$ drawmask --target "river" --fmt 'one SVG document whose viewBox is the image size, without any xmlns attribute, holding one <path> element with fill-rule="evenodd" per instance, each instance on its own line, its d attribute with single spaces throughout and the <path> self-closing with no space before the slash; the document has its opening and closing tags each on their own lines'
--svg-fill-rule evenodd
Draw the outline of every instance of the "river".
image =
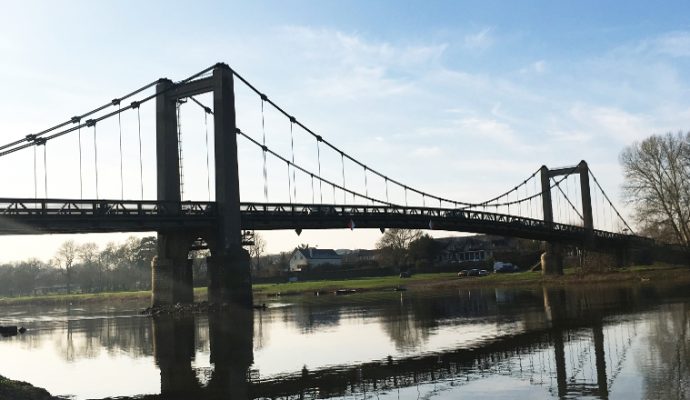
<svg viewBox="0 0 690 400">
<path fill-rule="evenodd" d="M 29 382 L 58 395 L 80 400 L 122 396 L 161 399 L 269 398 L 404 399 L 547 399 L 551 398 L 638 399 L 682 399 L 690 396 L 690 285 L 656 286 L 593 286 L 544 289 L 467 288 L 443 291 L 367 293 L 350 295 L 293 296 L 266 300 L 267 310 L 237 311 L 181 317 L 146 317 L 138 314 L 145 305 L 46 307 L 31 306 L 2 307 L 0 325 L 15 324 L 29 328 L 24 335 L 0 338 L 0 375 Z"/>
</svg>

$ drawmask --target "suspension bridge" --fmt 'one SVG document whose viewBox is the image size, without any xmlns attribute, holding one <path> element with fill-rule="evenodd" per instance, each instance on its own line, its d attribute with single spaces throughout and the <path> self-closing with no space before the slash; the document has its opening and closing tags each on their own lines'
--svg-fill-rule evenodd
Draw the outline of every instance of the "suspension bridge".
<svg viewBox="0 0 690 400">
<path fill-rule="evenodd" d="M 303 229 L 410 228 L 485 233 L 548 241 L 552 261 L 543 266 L 546 272 L 561 273 L 558 247 L 565 244 L 612 253 L 624 259 L 631 249 L 655 246 L 652 240 L 635 235 L 584 160 L 571 167 L 551 169 L 543 166 L 504 192 L 481 202 L 469 202 L 431 193 L 389 176 L 335 145 L 284 109 L 227 65 L 219 63 L 177 82 L 162 78 L 52 127 L 0 146 L 0 161 L 21 155 L 34 175 L 22 181 L 24 192 L 16 197 L 9 194 L 16 184 L 3 186 L 0 202 L 0 235 L 156 231 L 159 239 L 158 255 L 153 264 L 153 304 L 167 304 L 192 301 L 191 272 L 186 257 L 193 242 L 209 247 L 209 301 L 251 301 L 248 253 L 243 248 L 243 231 L 293 229 L 299 234 Z M 185 170 L 204 163 L 204 159 L 185 163 L 183 132 L 182 110 L 191 106 L 203 115 L 205 173 L 190 179 Z M 239 157 L 245 151 L 260 155 L 263 201 L 241 202 Z M 236 99 L 236 84 L 258 100 L 260 112 L 238 112 Z M 187 186 L 204 181 L 208 197 L 204 202 L 185 198 Z M 143 152 L 151 130 L 155 130 L 155 166 L 144 168 L 150 158 Z M 155 169 L 155 196 L 145 189 L 145 176 Z M 283 175 L 279 191 L 269 185 L 269 172 Z M 136 132 L 134 151 L 126 153 L 128 133 Z M 145 107 L 154 116 L 154 127 L 145 123 L 142 114 Z M 69 186 L 80 194 L 53 195 Z M 53 147 L 61 150 L 56 162 L 48 149 Z M 104 148 L 102 136 L 110 134 L 111 146 Z M 58 184 L 52 183 L 54 170 L 60 168 Z M 237 121 L 256 117 L 243 128 Z M 74 171 L 64 173 L 67 157 Z M 280 136 L 271 124 L 286 127 Z M 120 196 L 111 194 L 118 187 Z M 67 140 L 73 148 L 65 150 Z M 203 97 L 212 96 L 206 105 Z M 135 182 L 138 190 L 129 190 Z"/>
</svg>

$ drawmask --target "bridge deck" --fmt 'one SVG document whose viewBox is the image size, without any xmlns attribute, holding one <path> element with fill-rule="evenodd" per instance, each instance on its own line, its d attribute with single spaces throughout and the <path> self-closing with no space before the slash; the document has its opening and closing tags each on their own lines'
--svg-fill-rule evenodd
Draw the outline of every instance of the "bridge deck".
<svg viewBox="0 0 690 400">
<path fill-rule="evenodd" d="M 308 229 L 332 229 L 347 228 L 350 221 L 354 222 L 357 228 L 411 228 L 492 234 L 571 243 L 582 243 L 588 234 L 583 227 L 556 223 L 547 223 L 541 220 L 509 215 L 463 209 L 369 205 L 241 203 L 242 230 Z M 200 230 L 213 229 L 215 219 L 215 202 L 188 201 L 177 203 L 154 201 L 88 200 L 54 199 L 6 199 L 0 199 L 0 235 L 161 231 L 177 229 Z M 650 239 L 617 233 L 594 230 L 592 239 L 595 245 L 608 247 L 633 242 L 650 244 Z"/>
</svg>

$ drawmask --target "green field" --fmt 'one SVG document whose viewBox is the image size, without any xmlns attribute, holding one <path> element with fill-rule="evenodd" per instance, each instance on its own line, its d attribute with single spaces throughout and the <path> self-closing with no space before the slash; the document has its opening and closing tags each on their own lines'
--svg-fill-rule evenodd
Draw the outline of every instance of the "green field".
<svg viewBox="0 0 690 400">
<path fill-rule="evenodd" d="M 454 273 L 439 273 L 417 274 L 409 278 L 401 278 L 397 276 L 362 278 L 343 280 L 329 280 L 271 284 L 253 284 L 253 291 L 256 297 L 283 295 L 290 295 L 319 292 L 332 292 L 339 289 L 353 289 L 358 291 L 389 290 L 398 287 L 404 287 L 410 290 L 428 290 L 432 288 L 455 286 L 493 286 L 575 284 L 630 281 L 635 282 L 654 280 L 690 280 L 690 269 L 685 267 L 662 265 L 638 266 L 601 273 L 584 274 L 575 269 L 566 269 L 565 275 L 558 277 L 543 277 L 540 272 L 526 272 L 499 274 L 492 274 L 482 277 L 459 277 Z M 137 291 L 135 292 L 116 292 L 85 294 L 29 296 L 22 297 L 0 298 L 0 305 L 27 304 L 69 304 L 98 303 L 147 302 L 150 298 L 150 291 Z M 195 298 L 199 300 L 205 300 L 207 296 L 207 288 L 194 288 Z"/>
</svg>

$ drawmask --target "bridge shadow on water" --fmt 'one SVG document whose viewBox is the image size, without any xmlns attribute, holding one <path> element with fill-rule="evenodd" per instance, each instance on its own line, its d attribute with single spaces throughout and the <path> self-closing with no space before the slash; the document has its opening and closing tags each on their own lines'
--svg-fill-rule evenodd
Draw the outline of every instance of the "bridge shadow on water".
<svg viewBox="0 0 690 400">
<path fill-rule="evenodd" d="M 463 334 L 461 320 L 486 318 L 500 326 L 514 326 L 465 346 L 379 359 L 361 363 L 328 366 L 264 376 L 254 366 L 254 351 L 261 347 L 261 320 L 292 318 L 304 333 L 337 326 L 340 320 L 352 312 L 347 299 L 306 299 L 298 312 L 270 308 L 266 311 L 234 310 L 207 314 L 207 328 L 198 324 L 205 316 L 161 316 L 151 319 L 154 360 L 160 371 L 160 394 L 138 397 L 144 399 L 253 399 L 257 398 L 288 399 L 346 397 L 409 398 L 404 393 L 433 385 L 439 398 L 445 398 L 442 392 L 499 377 L 541 388 L 555 398 L 589 398 L 608 399 L 628 357 L 632 344 L 640 329 L 638 314 L 669 305 L 685 327 L 688 321 L 688 302 L 679 310 L 672 300 L 686 296 L 687 287 L 665 289 L 663 297 L 657 289 L 642 287 L 608 287 L 604 288 L 547 288 L 536 290 L 463 289 L 451 296 L 427 296 L 393 295 L 372 306 L 371 312 L 375 313 L 397 348 L 409 348 L 430 332 L 444 326 L 457 326 L 458 335 Z M 195 367 L 200 334 L 210 350 L 210 368 Z M 668 370 L 677 370 L 681 382 L 687 382 L 687 361 L 669 359 Z M 669 390 L 654 373 L 646 378 L 647 392 Z M 684 335 L 670 346 L 679 346 L 687 353 L 689 339 Z M 656 351 L 667 351 L 660 344 Z"/>
</svg>

